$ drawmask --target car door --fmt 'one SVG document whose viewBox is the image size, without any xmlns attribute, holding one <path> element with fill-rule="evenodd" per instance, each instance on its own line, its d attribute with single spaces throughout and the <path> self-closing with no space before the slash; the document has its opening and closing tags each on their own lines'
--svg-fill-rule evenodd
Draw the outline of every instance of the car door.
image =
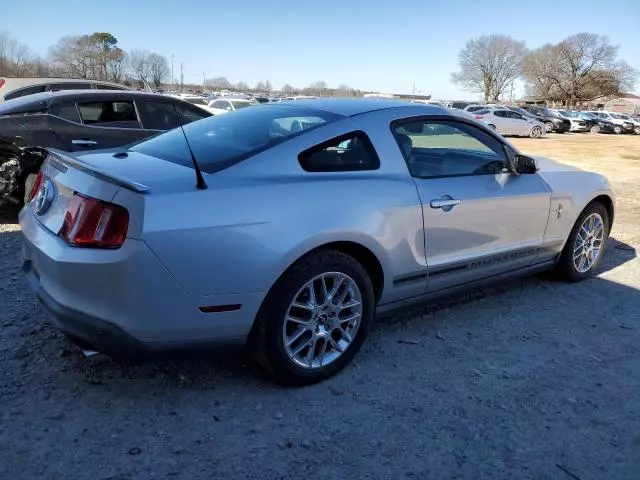
<svg viewBox="0 0 640 480">
<path fill-rule="evenodd" d="M 512 119 L 508 116 L 508 112 L 505 110 L 494 110 L 493 114 L 495 121 L 496 129 L 500 134 L 505 135 L 512 135 L 514 132 L 514 128 Z"/>
<path fill-rule="evenodd" d="M 429 272 L 429 291 L 435 291 L 524 267 L 529 266 L 540 252 L 550 209 L 550 189 L 538 174 L 512 174 L 508 172 L 505 145 L 493 135 L 465 120 L 407 119 L 391 125 L 400 145 L 410 145 L 410 149 L 404 148 L 403 152 L 423 205 L 426 255 Z"/>
<path fill-rule="evenodd" d="M 527 136 L 531 131 L 533 124 L 522 115 L 513 111 L 509 111 L 508 115 L 512 123 L 512 134 L 516 135 Z"/>
<path fill-rule="evenodd" d="M 140 139 L 150 136 L 153 132 L 142 128 L 133 100 L 129 99 L 123 100 L 107 100 L 102 99 L 76 102 L 80 123 L 62 133 L 63 140 L 69 151 L 78 151 L 111 148 L 128 144 Z"/>
</svg>

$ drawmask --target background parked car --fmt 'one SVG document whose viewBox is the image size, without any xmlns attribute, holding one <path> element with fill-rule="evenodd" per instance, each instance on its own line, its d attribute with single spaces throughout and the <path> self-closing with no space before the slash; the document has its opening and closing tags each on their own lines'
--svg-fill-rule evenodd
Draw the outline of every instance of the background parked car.
<svg viewBox="0 0 640 480">
<path fill-rule="evenodd" d="M 532 118 L 506 108 L 497 108 L 492 107 L 472 113 L 476 119 L 485 123 L 502 135 L 527 136 L 534 138 L 541 138 L 546 132 L 545 125 L 541 122 L 537 121 Z"/>
<path fill-rule="evenodd" d="M 208 106 L 208 110 L 214 115 L 222 114 L 244 108 L 260 104 L 255 100 L 251 99 L 235 98 L 221 98 L 209 102 Z"/>
<path fill-rule="evenodd" d="M 118 147 L 194 121 L 211 116 L 211 114 L 196 106 L 182 100 L 163 95 L 140 92 L 107 90 L 101 91 L 67 91 L 27 95 L 0 104 L 0 206 L 7 202 L 22 204 L 34 175 L 38 171 L 46 153 L 43 149 L 52 148 L 67 151 L 80 151 Z"/>
<path fill-rule="evenodd" d="M 608 121 L 614 124 L 614 133 L 618 134 L 623 133 L 630 133 L 634 131 L 634 124 L 621 118 L 617 118 L 613 116 L 610 113 L 601 111 L 591 111 L 587 113 L 589 113 L 595 116 Z"/>
<path fill-rule="evenodd" d="M 50 78 L 40 77 L 0 77 L 0 103 L 5 101 L 32 94 L 51 91 L 87 89 L 110 90 L 132 90 L 119 84 L 101 81 L 82 79 Z"/>
<path fill-rule="evenodd" d="M 632 117 L 626 114 L 614 112 L 608 112 L 613 118 L 622 120 L 631 123 L 633 126 L 633 130 L 635 134 L 640 134 L 640 119 Z"/>
<path fill-rule="evenodd" d="M 550 132 L 564 133 L 570 131 L 571 127 L 571 122 L 567 119 L 562 117 L 558 114 L 546 108 L 533 105 L 524 105 L 520 108 L 540 118 L 544 121 L 547 131 Z"/>
</svg>

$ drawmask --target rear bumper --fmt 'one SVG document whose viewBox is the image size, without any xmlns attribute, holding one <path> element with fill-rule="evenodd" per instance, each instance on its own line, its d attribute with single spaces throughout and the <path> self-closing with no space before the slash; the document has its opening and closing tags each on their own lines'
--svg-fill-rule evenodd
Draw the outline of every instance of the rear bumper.
<svg viewBox="0 0 640 480">
<path fill-rule="evenodd" d="M 114 357 L 133 356 L 156 352 L 215 347 L 228 346 L 242 347 L 246 342 L 246 336 L 230 337 L 225 338 L 182 341 L 148 342 L 143 342 L 129 334 L 125 330 L 111 322 L 79 311 L 65 306 L 53 299 L 40 285 L 38 275 L 33 269 L 30 261 L 24 261 L 23 268 L 27 283 L 36 295 L 41 308 L 49 320 L 59 329 L 73 340 L 93 349 Z"/>
<path fill-rule="evenodd" d="M 195 296 L 186 293 L 144 242 L 130 239 L 119 250 L 98 250 L 70 247 L 57 236 L 42 227 L 29 209 L 25 208 L 20 212 L 20 223 L 22 227 L 24 272 L 31 288 L 36 294 L 45 312 L 52 322 L 74 339 L 80 340 L 96 350 L 113 355 L 241 343 L 249 333 L 263 297 L 262 293 Z M 207 312 L 200 307 L 223 306 L 240 305 L 238 309 Z"/>
</svg>

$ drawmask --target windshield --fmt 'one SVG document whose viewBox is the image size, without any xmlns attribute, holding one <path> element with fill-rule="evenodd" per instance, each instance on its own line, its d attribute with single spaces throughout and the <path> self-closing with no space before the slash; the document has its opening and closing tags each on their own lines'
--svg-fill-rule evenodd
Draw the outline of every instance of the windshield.
<svg viewBox="0 0 640 480">
<path fill-rule="evenodd" d="M 509 107 L 511 110 L 526 116 L 531 116 L 531 113 L 519 107 Z"/>
<path fill-rule="evenodd" d="M 549 116 L 560 118 L 562 117 L 556 112 L 545 108 L 541 108 L 540 110 L 544 115 Z"/>
<path fill-rule="evenodd" d="M 580 114 L 577 112 L 570 111 L 566 111 L 562 110 L 562 111 L 558 112 L 562 115 L 566 117 L 575 118 L 580 118 Z"/>
<path fill-rule="evenodd" d="M 193 167 L 189 146 L 203 172 L 212 173 L 219 171 L 313 128 L 344 118 L 340 115 L 326 111 L 294 106 L 266 104 L 239 110 L 231 114 L 214 116 L 169 131 L 132 145 L 129 149 L 188 167 Z M 189 144 L 185 143 L 184 134 L 188 138 Z"/>
</svg>

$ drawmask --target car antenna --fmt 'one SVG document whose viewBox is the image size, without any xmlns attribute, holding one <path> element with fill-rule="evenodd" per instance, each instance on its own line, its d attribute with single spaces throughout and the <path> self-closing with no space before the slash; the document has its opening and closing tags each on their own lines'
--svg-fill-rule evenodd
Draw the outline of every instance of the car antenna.
<svg viewBox="0 0 640 480">
<path fill-rule="evenodd" d="M 206 183 L 200 168 L 197 162 L 196 158 L 190 145 L 185 131 L 181 123 L 180 127 L 186 142 L 187 147 L 189 151 L 196 175 L 197 182 L 196 183 L 196 187 L 199 189 L 206 189 L 209 187 Z"/>
</svg>

